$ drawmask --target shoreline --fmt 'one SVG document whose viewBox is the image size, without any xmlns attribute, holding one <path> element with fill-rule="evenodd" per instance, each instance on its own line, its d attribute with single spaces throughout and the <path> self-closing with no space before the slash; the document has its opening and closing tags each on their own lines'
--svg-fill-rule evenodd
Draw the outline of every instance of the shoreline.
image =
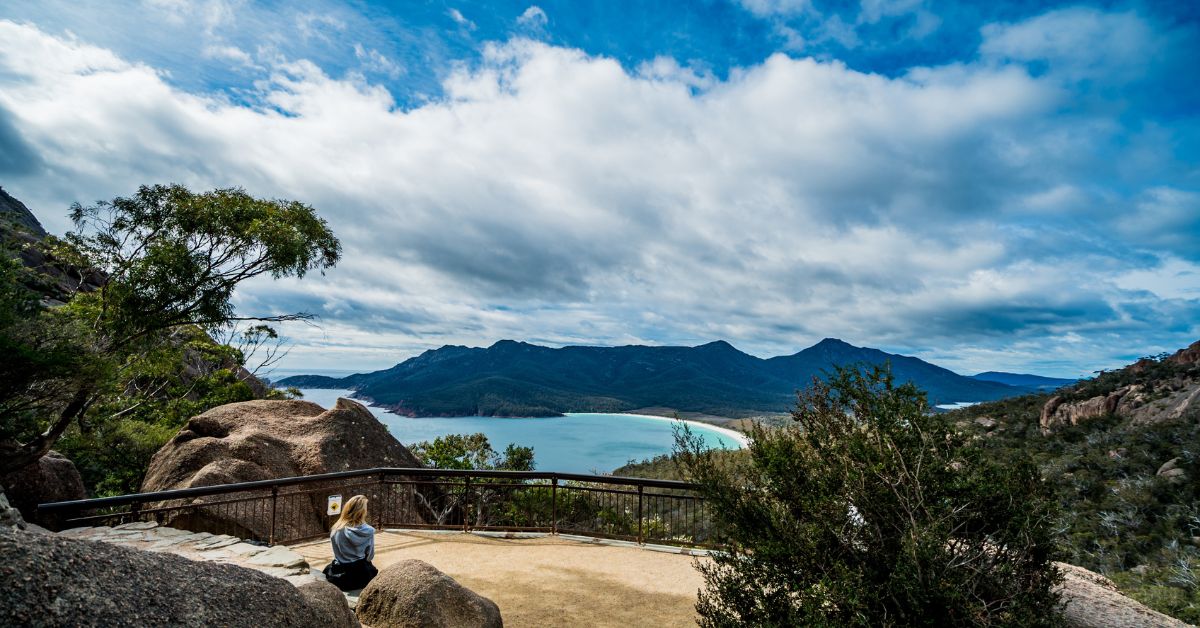
<svg viewBox="0 0 1200 628">
<path fill-rule="evenodd" d="M 573 412 L 563 413 L 565 416 L 578 415 L 589 415 L 600 414 L 619 415 L 651 419 L 670 422 L 673 423 L 677 421 L 717 432 L 732 439 L 739 445 L 739 449 L 744 449 L 749 447 L 750 439 L 744 434 L 735 430 L 700 421 L 669 417 L 622 412 L 605 413 Z"/>
<path fill-rule="evenodd" d="M 670 422 L 681 421 L 686 424 L 714 431 L 720 435 L 731 439 L 741 449 L 749 448 L 750 440 L 746 435 L 733 429 L 720 426 L 702 421 L 637 413 L 621 412 L 600 413 L 592 412 L 566 412 L 561 416 L 602 414 L 629 416 Z M 376 405 L 370 398 L 356 398 L 351 396 L 339 395 L 370 407 L 376 408 L 399 417 L 414 420 L 422 418 L 457 418 L 455 417 L 409 417 L 389 411 L 386 407 Z M 531 418 L 541 418 L 552 419 L 560 417 L 480 417 L 501 419 L 510 418 L 526 419 Z M 350 389 L 334 389 L 313 389 L 317 390 L 326 390 L 349 393 L 355 393 Z"/>
</svg>

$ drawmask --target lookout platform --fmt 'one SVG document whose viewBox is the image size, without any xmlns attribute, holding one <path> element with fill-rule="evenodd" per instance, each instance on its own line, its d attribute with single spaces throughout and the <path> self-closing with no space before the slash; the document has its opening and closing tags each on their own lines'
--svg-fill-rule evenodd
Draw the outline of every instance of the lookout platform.
<svg viewBox="0 0 1200 628">
<path fill-rule="evenodd" d="M 696 616 L 694 605 L 703 580 L 693 564 L 705 557 L 690 555 L 680 548 L 648 547 L 563 536 L 537 535 L 494 535 L 475 533 L 386 530 L 377 533 L 375 564 L 379 569 L 404 559 L 419 559 L 430 564 L 477 593 L 493 600 L 499 607 L 506 626 L 608 626 L 624 628 L 631 626 L 695 626 Z M 333 559 L 328 540 L 322 540 L 291 545 L 291 549 L 304 556 L 314 571 L 319 571 Z"/>
</svg>

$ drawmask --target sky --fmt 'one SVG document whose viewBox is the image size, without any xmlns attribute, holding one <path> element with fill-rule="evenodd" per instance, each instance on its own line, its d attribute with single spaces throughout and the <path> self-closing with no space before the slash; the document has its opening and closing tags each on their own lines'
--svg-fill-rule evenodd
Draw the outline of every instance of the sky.
<svg viewBox="0 0 1200 628">
<path fill-rule="evenodd" d="M 923 358 L 965 374 L 994 369 L 1076 378 L 1200 340 L 1200 39 L 1200 2 L 987 3 L 922 0 L 679 2 L 257 2 L 234 0 L 0 1 L 0 186 L 30 206 L 52 233 L 65 233 L 68 205 L 132 194 L 142 184 L 177 182 L 198 190 L 238 186 L 257 196 L 300 200 L 315 207 L 342 240 L 345 256 L 335 269 L 298 280 L 254 280 L 235 295 L 239 315 L 311 312 L 317 324 L 284 327 L 293 347 L 281 366 L 291 369 L 375 370 L 448 343 L 483 347 L 507 338 L 548 345 L 699 344 L 721 338 L 756 356 L 791 354 L 826 337 Z"/>
</svg>

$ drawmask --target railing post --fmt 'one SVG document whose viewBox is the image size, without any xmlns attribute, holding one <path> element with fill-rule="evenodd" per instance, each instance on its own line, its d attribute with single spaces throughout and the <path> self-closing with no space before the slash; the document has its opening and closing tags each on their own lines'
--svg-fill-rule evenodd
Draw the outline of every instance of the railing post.
<svg viewBox="0 0 1200 628">
<path fill-rule="evenodd" d="M 385 526 L 384 509 L 386 503 L 385 496 L 386 485 L 385 482 L 385 473 L 380 471 L 379 478 L 379 493 L 378 504 L 376 508 L 378 527 L 381 529 Z"/>
<path fill-rule="evenodd" d="M 558 480 L 557 476 L 553 476 L 551 485 L 552 491 L 552 510 L 551 533 L 553 535 L 557 535 L 558 531 L 558 513 L 557 494 Z"/>
<path fill-rule="evenodd" d="M 271 522 L 269 534 L 269 545 L 274 545 L 276 524 L 278 489 L 278 485 L 273 485 L 271 491 Z"/>
<path fill-rule="evenodd" d="M 464 491 L 462 508 L 463 524 L 463 532 L 465 533 L 469 531 L 470 521 L 468 510 L 470 493 L 470 475 L 464 475 Z"/>
<path fill-rule="evenodd" d="M 638 483 L 638 506 L 637 510 L 638 522 L 638 544 L 644 544 L 643 520 L 644 485 Z"/>
</svg>

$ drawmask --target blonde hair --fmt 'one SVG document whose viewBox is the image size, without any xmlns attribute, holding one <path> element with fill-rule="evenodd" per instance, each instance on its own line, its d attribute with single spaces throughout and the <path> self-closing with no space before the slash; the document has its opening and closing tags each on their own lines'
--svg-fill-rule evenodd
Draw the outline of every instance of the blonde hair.
<svg viewBox="0 0 1200 628">
<path fill-rule="evenodd" d="M 345 527 L 354 527 L 360 525 L 365 522 L 368 514 L 368 499 L 363 495 L 355 495 L 347 501 L 338 519 L 333 525 L 332 530 L 336 530 Z"/>
</svg>

